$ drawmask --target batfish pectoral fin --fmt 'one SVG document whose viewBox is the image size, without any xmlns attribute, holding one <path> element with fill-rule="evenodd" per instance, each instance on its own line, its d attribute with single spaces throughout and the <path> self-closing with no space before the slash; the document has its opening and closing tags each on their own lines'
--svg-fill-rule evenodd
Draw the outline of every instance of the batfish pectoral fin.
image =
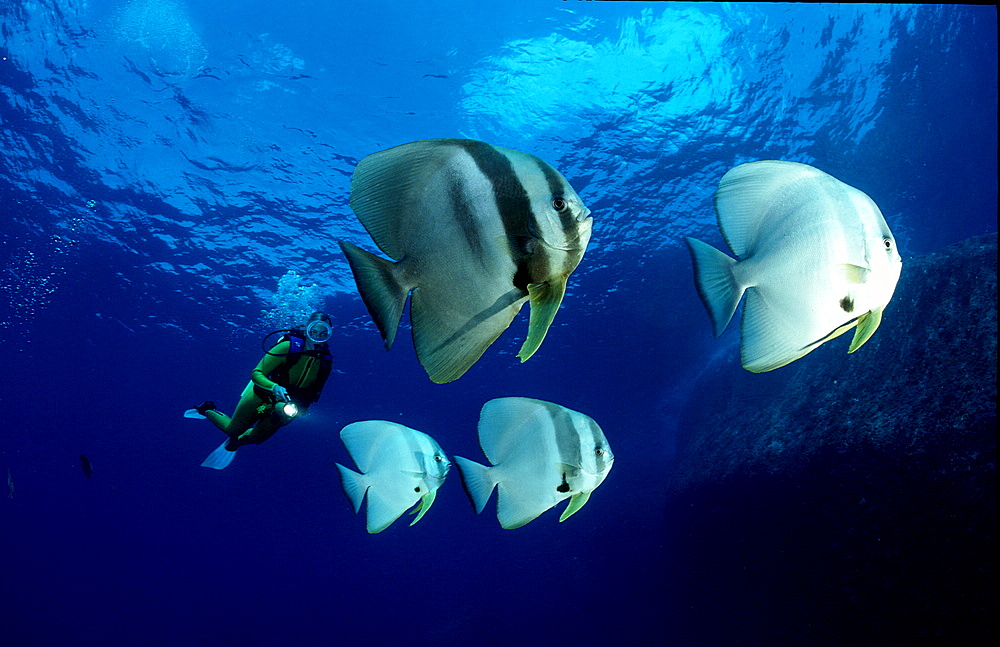
<svg viewBox="0 0 1000 647">
<path fill-rule="evenodd" d="M 584 506 L 589 499 L 591 492 L 587 491 L 588 492 L 579 492 L 575 494 L 570 498 L 570 502 L 561 515 L 559 521 L 561 522 L 565 520 Z"/>
<path fill-rule="evenodd" d="M 411 526 L 418 522 L 430 508 L 436 498 L 436 489 L 429 491 L 423 495 L 420 501 L 417 505 L 410 513 L 417 515 L 410 524 Z"/>
<path fill-rule="evenodd" d="M 853 353 L 863 345 L 874 333 L 877 329 L 881 321 L 882 312 L 883 308 L 877 308 L 859 317 L 857 324 L 856 331 L 847 353 Z"/>
<path fill-rule="evenodd" d="M 523 362 L 530 358 L 540 346 L 559 308 L 565 293 L 566 283 L 566 276 L 543 283 L 535 283 L 527 285 L 530 301 L 530 311 L 529 328 L 527 337 L 518 353 L 518 358 Z"/>
<path fill-rule="evenodd" d="M 838 268 L 844 278 L 850 283 L 860 285 L 866 283 L 871 272 L 869 269 L 853 264 L 842 264 L 838 266 Z"/>
</svg>

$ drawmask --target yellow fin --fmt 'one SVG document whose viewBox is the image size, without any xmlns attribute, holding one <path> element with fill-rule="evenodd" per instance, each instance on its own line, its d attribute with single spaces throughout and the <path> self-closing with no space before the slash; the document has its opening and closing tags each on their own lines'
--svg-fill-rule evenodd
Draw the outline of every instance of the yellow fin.
<svg viewBox="0 0 1000 647">
<path fill-rule="evenodd" d="M 410 524 L 411 526 L 418 522 L 430 508 L 436 498 L 436 490 L 431 490 L 425 493 L 418 504 L 410 513 L 411 514 L 419 513 Z"/>
<path fill-rule="evenodd" d="M 562 522 L 581 508 L 589 499 L 591 492 L 579 492 L 575 494 L 570 498 L 570 502 L 561 515 L 559 521 Z"/>
<path fill-rule="evenodd" d="M 561 277 L 555 280 L 543 283 L 536 283 L 527 285 L 530 301 L 530 310 L 529 329 L 527 337 L 518 353 L 518 358 L 523 362 L 530 358 L 540 346 L 559 308 L 565 293 L 566 283 L 566 277 Z"/>
<path fill-rule="evenodd" d="M 859 318 L 857 324 L 856 331 L 847 353 L 853 353 L 865 343 L 874 333 L 880 324 L 882 312 L 882 308 L 877 308 L 866 313 Z"/>
</svg>

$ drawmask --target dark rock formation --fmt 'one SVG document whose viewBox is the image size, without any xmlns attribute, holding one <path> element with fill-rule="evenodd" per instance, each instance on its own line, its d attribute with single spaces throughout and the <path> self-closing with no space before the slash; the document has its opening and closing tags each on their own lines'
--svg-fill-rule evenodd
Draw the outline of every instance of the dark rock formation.
<svg viewBox="0 0 1000 647">
<path fill-rule="evenodd" d="M 809 355 L 775 372 L 757 375 L 741 370 L 736 350 L 701 377 L 681 419 L 677 461 L 669 484 L 668 525 L 674 529 L 675 577 L 693 617 L 716 617 L 712 635 L 677 636 L 685 644 L 807 645 L 992 644 L 995 607 L 997 235 L 975 238 L 923 257 L 905 259 L 900 283 L 875 336 L 853 355 L 846 354 L 850 334 L 827 343 Z M 705 589 L 706 580 L 720 583 L 714 590 Z"/>
</svg>

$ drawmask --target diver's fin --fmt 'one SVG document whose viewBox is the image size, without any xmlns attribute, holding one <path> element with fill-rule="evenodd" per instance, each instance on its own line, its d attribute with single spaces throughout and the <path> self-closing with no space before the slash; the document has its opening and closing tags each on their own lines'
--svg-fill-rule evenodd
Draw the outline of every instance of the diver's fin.
<svg viewBox="0 0 1000 647">
<path fill-rule="evenodd" d="M 197 411 L 198 410 L 193 408 L 186 410 L 183 414 L 185 418 L 194 419 L 206 419 L 206 417 Z"/>
<path fill-rule="evenodd" d="M 221 470 L 229 466 L 236 454 L 236 450 L 231 451 L 226 448 L 230 441 L 228 439 L 209 455 L 201 465 L 212 469 Z"/>
</svg>

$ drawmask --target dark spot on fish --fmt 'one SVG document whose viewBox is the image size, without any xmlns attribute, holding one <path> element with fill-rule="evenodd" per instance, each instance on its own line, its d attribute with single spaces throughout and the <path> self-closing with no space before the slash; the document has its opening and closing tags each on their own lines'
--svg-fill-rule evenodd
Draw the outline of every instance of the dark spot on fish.
<svg viewBox="0 0 1000 647">
<path fill-rule="evenodd" d="M 843 310 L 848 313 L 853 312 L 854 308 L 854 301 L 850 296 L 846 296 L 840 300 L 840 305 Z"/>
<path fill-rule="evenodd" d="M 570 488 L 568 484 L 566 473 L 562 473 L 562 483 L 556 488 L 558 492 L 563 493 L 569 492 Z"/>
<path fill-rule="evenodd" d="M 414 488 L 414 491 L 417 493 L 419 493 L 421 490 L 420 486 L 418 486 Z"/>
</svg>

